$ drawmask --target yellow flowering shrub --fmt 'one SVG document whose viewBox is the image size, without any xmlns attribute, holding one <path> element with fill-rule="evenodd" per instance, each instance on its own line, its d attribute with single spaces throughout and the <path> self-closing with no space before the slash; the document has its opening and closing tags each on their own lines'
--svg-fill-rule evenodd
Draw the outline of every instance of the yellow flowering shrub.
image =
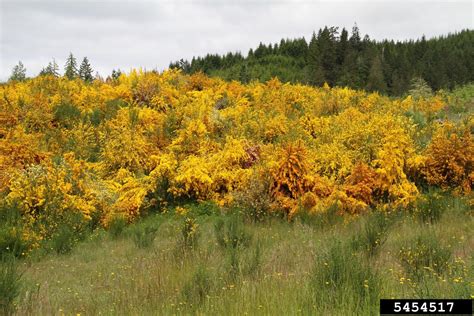
<svg viewBox="0 0 474 316">
<path fill-rule="evenodd" d="M 381 191 L 385 193 L 388 200 L 396 205 L 401 205 L 405 206 L 415 201 L 418 191 L 415 185 L 409 181 L 405 172 L 406 159 L 413 153 L 413 145 L 409 137 L 400 130 L 392 130 L 383 141 L 383 145 L 377 153 L 377 158 L 373 163 L 379 178 Z"/>
<path fill-rule="evenodd" d="M 106 123 L 105 137 L 106 141 L 102 153 L 102 160 L 106 165 L 108 170 L 117 170 L 121 168 L 125 168 L 134 171 L 142 171 L 151 170 L 152 166 L 148 156 L 155 154 L 157 150 L 151 142 L 149 131 L 153 129 L 154 124 L 159 124 L 159 117 L 152 117 L 151 110 L 136 108 L 123 108 L 118 111 L 116 118 Z"/>
<path fill-rule="evenodd" d="M 153 189 L 153 183 L 150 177 L 145 177 L 137 178 L 129 171 L 125 169 L 119 169 L 112 185 L 114 186 L 113 192 L 115 193 L 116 198 L 111 206 L 111 211 L 106 215 L 105 222 L 111 221 L 114 217 L 119 216 L 128 220 L 131 221 L 140 215 L 141 210 L 147 207 L 149 202 L 146 198 L 147 194 Z"/>
<path fill-rule="evenodd" d="M 462 121 L 440 124 L 435 118 L 440 118 L 446 106 L 446 99 L 439 95 L 424 98 L 412 97 L 397 99 L 342 87 L 331 88 L 327 85 L 320 88 L 284 83 L 275 78 L 265 83 L 255 82 L 245 84 L 208 77 L 201 73 L 188 76 L 177 70 L 168 70 L 162 73 L 138 69 L 113 80 L 96 80 L 88 85 L 82 81 L 46 76 L 0 85 L 0 199 L 20 205 L 23 216 L 33 223 L 42 217 L 60 217 L 68 213 L 78 213 L 86 220 L 98 213 L 104 226 L 117 215 L 131 221 L 148 209 L 161 209 L 173 202 L 209 200 L 221 206 L 231 205 L 236 198 L 243 205 L 257 205 L 254 212 L 283 210 L 291 218 L 301 207 L 310 212 L 320 212 L 335 204 L 342 213 L 358 214 L 370 207 L 405 206 L 414 201 L 419 193 L 415 182 L 470 191 L 474 180 L 473 163 L 472 116 L 468 118 L 461 132 Z M 34 232 L 42 237 L 47 230 L 43 228 Z M 253 192 L 250 197 L 243 197 L 244 192 Z"/>
<path fill-rule="evenodd" d="M 8 194 L 5 198 L 12 204 L 17 205 L 28 223 L 33 226 L 39 225 L 39 233 L 40 237 L 47 236 L 53 229 L 50 225 L 58 223 L 72 213 L 80 214 L 84 220 L 89 220 L 94 212 L 99 211 L 101 193 L 98 189 L 99 180 L 94 177 L 92 168 L 83 161 L 77 161 L 70 152 L 54 162 L 32 165 L 18 171 L 10 182 Z"/>
</svg>

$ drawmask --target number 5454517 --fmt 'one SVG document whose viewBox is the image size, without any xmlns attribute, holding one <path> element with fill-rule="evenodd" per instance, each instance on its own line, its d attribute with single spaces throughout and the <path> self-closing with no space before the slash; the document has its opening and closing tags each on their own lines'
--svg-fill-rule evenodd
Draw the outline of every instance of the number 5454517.
<svg viewBox="0 0 474 316">
<path fill-rule="evenodd" d="M 451 312 L 454 306 L 454 302 L 422 302 L 424 303 L 416 302 L 394 302 L 394 313 L 403 312 L 411 312 L 415 313 L 420 312 L 430 313 L 437 312 L 442 313 L 446 312 Z"/>
</svg>

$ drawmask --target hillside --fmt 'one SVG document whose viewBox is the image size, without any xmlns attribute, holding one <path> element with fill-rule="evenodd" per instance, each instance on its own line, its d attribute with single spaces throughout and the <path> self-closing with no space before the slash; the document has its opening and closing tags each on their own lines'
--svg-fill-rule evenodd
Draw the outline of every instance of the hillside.
<svg viewBox="0 0 474 316">
<path fill-rule="evenodd" d="M 282 83 L 278 79 L 244 84 L 171 69 L 162 73 L 134 70 L 115 79 L 86 81 L 46 75 L 0 85 L 0 269 L 0 308 L 22 314 L 82 313 L 139 314 L 162 308 L 163 314 L 174 313 L 272 313 L 283 295 L 289 296 L 281 310 L 336 313 L 350 309 L 361 315 L 376 311 L 379 297 L 469 297 L 469 278 L 472 261 L 472 217 L 474 170 L 474 147 L 473 84 L 452 91 L 432 93 L 423 81 L 416 81 L 406 97 L 398 98 L 347 88 Z M 24 284 L 17 280 L 14 269 L 24 269 Z M 294 289 L 301 286 L 303 295 L 296 297 Z M 239 300 L 232 300 L 234 290 Z M 345 305 L 335 305 L 344 298 Z M 430 284 L 428 293 L 423 284 Z"/>
</svg>

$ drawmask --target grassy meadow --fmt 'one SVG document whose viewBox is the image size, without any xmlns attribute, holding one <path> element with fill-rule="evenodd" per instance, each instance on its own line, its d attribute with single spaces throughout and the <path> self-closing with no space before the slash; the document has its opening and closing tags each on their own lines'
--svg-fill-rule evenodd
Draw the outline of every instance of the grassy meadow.
<svg viewBox="0 0 474 316">
<path fill-rule="evenodd" d="M 330 210 L 320 215 L 301 214 L 289 221 L 274 217 L 266 217 L 260 222 L 252 222 L 245 211 L 222 210 L 210 204 L 191 204 L 178 214 L 171 209 L 166 214 L 152 214 L 131 225 L 119 220 L 114 221 L 107 231 L 99 229 L 87 234 L 79 241 L 72 235 L 59 235 L 47 246 L 37 249 L 26 258 L 16 260 L 18 294 L 8 312 L 17 315 L 172 315 L 206 314 L 217 315 L 323 315 L 347 315 L 348 311 L 358 315 L 377 315 L 379 298 L 472 298 L 473 232 L 472 213 L 466 199 L 435 193 L 429 202 L 416 208 L 386 212 L 374 212 L 352 217 L 340 217 Z M 0 296 L 5 297 L 12 269 L 4 258 L 0 279 Z"/>
</svg>

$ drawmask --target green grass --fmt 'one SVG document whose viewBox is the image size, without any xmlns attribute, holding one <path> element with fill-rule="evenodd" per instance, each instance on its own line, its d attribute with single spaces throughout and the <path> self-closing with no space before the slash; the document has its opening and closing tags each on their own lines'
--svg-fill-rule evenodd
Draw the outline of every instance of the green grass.
<svg viewBox="0 0 474 316">
<path fill-rule="evenodd" d="M 16 258 L 12 255 L 4 255 L 0 257 L 0 314 L 4 314 L 8 315 L 14 310 L 16 297 L 19 296 L 21 287 L 21 275 L 18 269 Z"/>
<path fill-rule="evenodd" d="M 417 221 L 417 215 L 404 210 L 388 217 L 370 214 L 355 218 L 333 219 L 334 214 L 312 218 L 307 217 L 290 222 L 277 218 L 267 218 L 257 223 L 228 215 L 203 213 L 189 218 L 173 214 L 151 215 L 123 230 L 120 234 L 121 238 L 109 238 L 111 232 L 98 230 L 76 244 L 69 253 L 59 255 L 54 252 L 47 252 L 39 256 L 32 255 L 17 262 L 25 285 L 14 303 L 18 315 L 30 314 L 51 315 L 60 314 L 149 315 L 191 314 L 230 315 L 292 315 L 296 314 L 313 315 L 377 315 L 379 298 L 404 298 L 431 297 L 470 298 L 473 293 L 471 288 L 474 244 L 473 223 L 467 204 L 455 197 L 444 197 L 446 206 L 442 216 L 433 221 Z M 416 248 L 421 257 L 411 261 L 405 259 L 403 249 Z M 147 227 L 157 228 L 148 238 Z M 145 239 L 143 248 L 141 238 Z"/>
</svg>

